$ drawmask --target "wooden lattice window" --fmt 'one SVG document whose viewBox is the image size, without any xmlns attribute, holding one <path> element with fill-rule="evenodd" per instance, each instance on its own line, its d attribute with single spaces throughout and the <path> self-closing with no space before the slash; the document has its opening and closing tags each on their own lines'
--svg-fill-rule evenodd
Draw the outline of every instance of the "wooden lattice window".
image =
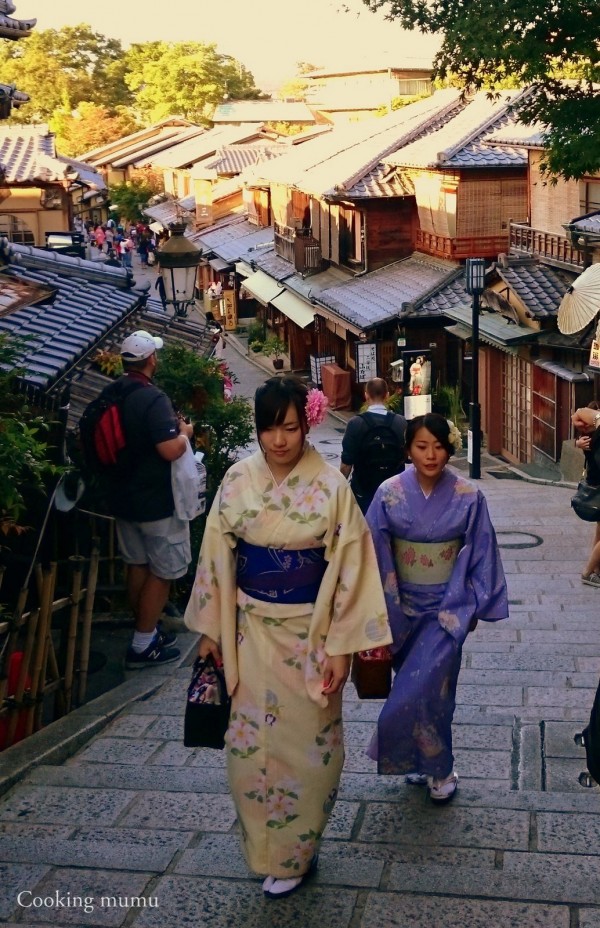
<svg viewBox="0 0 600 928">
<path fill-rule="evenodd" d="M 12 243 L 27 245 L 35 245 L 35 238 L 31 230 L 23 220 L 11 214 L 0 215 L 0 236 L 7 237 Z"/>
<path fill-rule="evenodd" d="M 531 364 L 527 361 L 506 353 L 502 360 L 502 399 L 503 405 L 502 428 L 502 438 L 503 454 L 516 462 L 531 463 L 532 457 L 532 436 L 531 432 L 532 408 Z"/>
</svg>

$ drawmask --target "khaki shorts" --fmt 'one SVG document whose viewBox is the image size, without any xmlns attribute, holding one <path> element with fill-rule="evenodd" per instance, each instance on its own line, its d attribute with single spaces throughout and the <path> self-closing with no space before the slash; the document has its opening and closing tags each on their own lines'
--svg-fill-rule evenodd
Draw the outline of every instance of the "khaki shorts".
<svg viewBox="0 0 600 928">
<path fill-rule="evenodd" d="M 152 574 L 161 579 L 170 580 L 178 579 L 186 574 L 191 558 L 189 523 L 174 515 L 168 518 L 150 522 L 133 522 L 116 519 L 116 524 L 119 546 L 124 562 L 129 565 L 147 566 Z"/>
</svg>

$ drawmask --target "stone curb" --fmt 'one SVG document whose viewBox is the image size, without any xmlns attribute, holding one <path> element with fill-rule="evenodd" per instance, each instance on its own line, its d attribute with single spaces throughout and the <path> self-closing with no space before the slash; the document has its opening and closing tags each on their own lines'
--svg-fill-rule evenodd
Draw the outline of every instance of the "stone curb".
<svg viewBox="0 0 600 928">
<path fill-rule="evenodd" d="M 169 677 L 159 668 L 147 668 L 133 673 L 139 674 L 54 722 L 20 742 L 5 750 L 1 754 L 0 797 L 38 765 L 60 765 L 96 735 L 129 705 L 153 695 Z M 178 663 L 170 665 L 174 668 L 184 666 L 197 646 L 194 640 L 184 652 Z"/>
</svg>

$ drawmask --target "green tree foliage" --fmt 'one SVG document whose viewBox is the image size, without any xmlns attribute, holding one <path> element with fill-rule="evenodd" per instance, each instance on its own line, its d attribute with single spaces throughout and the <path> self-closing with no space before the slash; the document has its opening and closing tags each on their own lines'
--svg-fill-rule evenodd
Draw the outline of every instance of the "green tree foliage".
<svg viewBox="0 0 600 928">
<path fill-rule="evenodd" d="M 262 93 L 255 87 L 253 77 L 243 65 L 231 57 L 218 53 L 216 45 L 193 42 L 168 43 L 164 42 L 134 44 L 125 56 L 127 86 L 135 95 L 136 107 L 145 120 L 153 122 L 170 115 L 182 115 L 196 122 L 209 121 L 215 106 L 226 97 L 233 99 L 259 99 Z"/>
<path fill-rule="evenodd" d="M 26 500 L 33 491 L 45 492 L 44 479 L 57 472 L 57 468 L 50 462 L 48 446 L 42 437 L 47 427 L 43 419 L 33 413 L 22 394 L 15 390 L 19 369 L 15 367 L 21 346 L 4 333 L 0 338 L 0 535 L 6 535 L 24 530 L 21 521 L 27 507 Z"/>
<path fill-rule="evenodd" d="M 153 196 L 161 191 L 161 186 L 144 179 L 134 179 L 117 185 L 109 185 L 109 195 L 112 206 L 117 207 L 115 211 L 117 216 L 130 222 L 136 222 L 143 219 L 143 208 Z"/>
<path fill-rule="evenodd" d="M 223 375 L 220 361 L 203 358 L 179 343 L 169 343 L 160 353 L 155 382 L 164 390 L 180 413 L 191 418 L 201 447 L 205 450 L 209 489 L 214 493 L 228 468 L 235 460 L 238 451 L 249 443 L 253 428 L 252 410 L 247 401 L 238 397 L 227 403 L 223 397 Z"/>
<path fill-rule="evenodd" d="M 132 95 L 124 80 L 125 60 L 121 43 L 93 31 L 89 25 L 82 24 L 58 29 L 35 31 L 26 40 L 19 42 L 4 42 L 0 44 L 0 74 L 4 83 L 16 83 L 18 88 L 31 96 L 30 102 L 23 105 L 13 117 L 13 121 L 47 121 L 57 109 L 72 111 L 84 100 L 113 108 L 132 103 Z"/>
<path fill-rule="evenodd" d="M 574 179 L 600 170 L 600 95 L 593 84 L 600 82 L 599 0 L 553 0 L 505 0 L 495 4 L 482 0 L 436 0 L 435 4 L 420 0 L 363 0 L 370 9 L 385 11 L 389 19 L 398 20 L 403 27 L 443 35 L 443 43 L 435 61 L 436 74 L 442 78 L 451 76 L 468 90 L 485 88 L 491 91 L 505 87 L 507 80 L 532 87 L 530 94 L 516 105 L 519 119 L 527 123 L 541 122 L 546 128 L 547 159 L 546 170 L 551 174 Z"/>
<path fill-rule="evenodd" d="M 50 129 L 55 133 L 57 148 L 60 153 L 69 156 L 76 156 L 106 144 L 136 131 L 139 127 L 130 109 L 119 107 L 112 114 L 108 107 L 84 101 L 73 111 L 62 109 L 55 110 L 49 121 Z"/>
<path fill-rule="evenodd" d="M 305 80 L 304 75 L 309 74 L 320 67 L 305 61 L 298 61 L 296 64 L 296 75 L 285 81 L 279 88 L 277 92 L 278 98 L 282 100 L 305 101 L 307 96 L 307 92 L 314 86 L 314 82 Z"/>
</svg>

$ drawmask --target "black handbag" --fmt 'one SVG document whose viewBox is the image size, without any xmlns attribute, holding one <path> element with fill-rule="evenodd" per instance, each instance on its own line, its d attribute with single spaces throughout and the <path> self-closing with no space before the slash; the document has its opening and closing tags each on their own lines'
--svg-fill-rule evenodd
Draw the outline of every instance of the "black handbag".
<svg viewBox="0 0 600 928">
<path fill-rule="evenodd" d="M 210 654 L 206 659 L 197 657 L 194 663 L 192 677 L 188 690 L 184 722 L 184 746 L 189 747 L 206 747 L 220 749 L 224 747 L 224 737 L 229 724 L 231 701 L 227 691 L 224 674 L 221 668 L 216 666 Z"/>
<path fill-rule="evenodd" d="M 596 522 L 600 521 L 600 487 L 595 487 L 587 483 L 584 478 L 579 482 L 577 490 L 571 501 L 571 505 L 578 517 L 587 522 Z"/>
</svg>

